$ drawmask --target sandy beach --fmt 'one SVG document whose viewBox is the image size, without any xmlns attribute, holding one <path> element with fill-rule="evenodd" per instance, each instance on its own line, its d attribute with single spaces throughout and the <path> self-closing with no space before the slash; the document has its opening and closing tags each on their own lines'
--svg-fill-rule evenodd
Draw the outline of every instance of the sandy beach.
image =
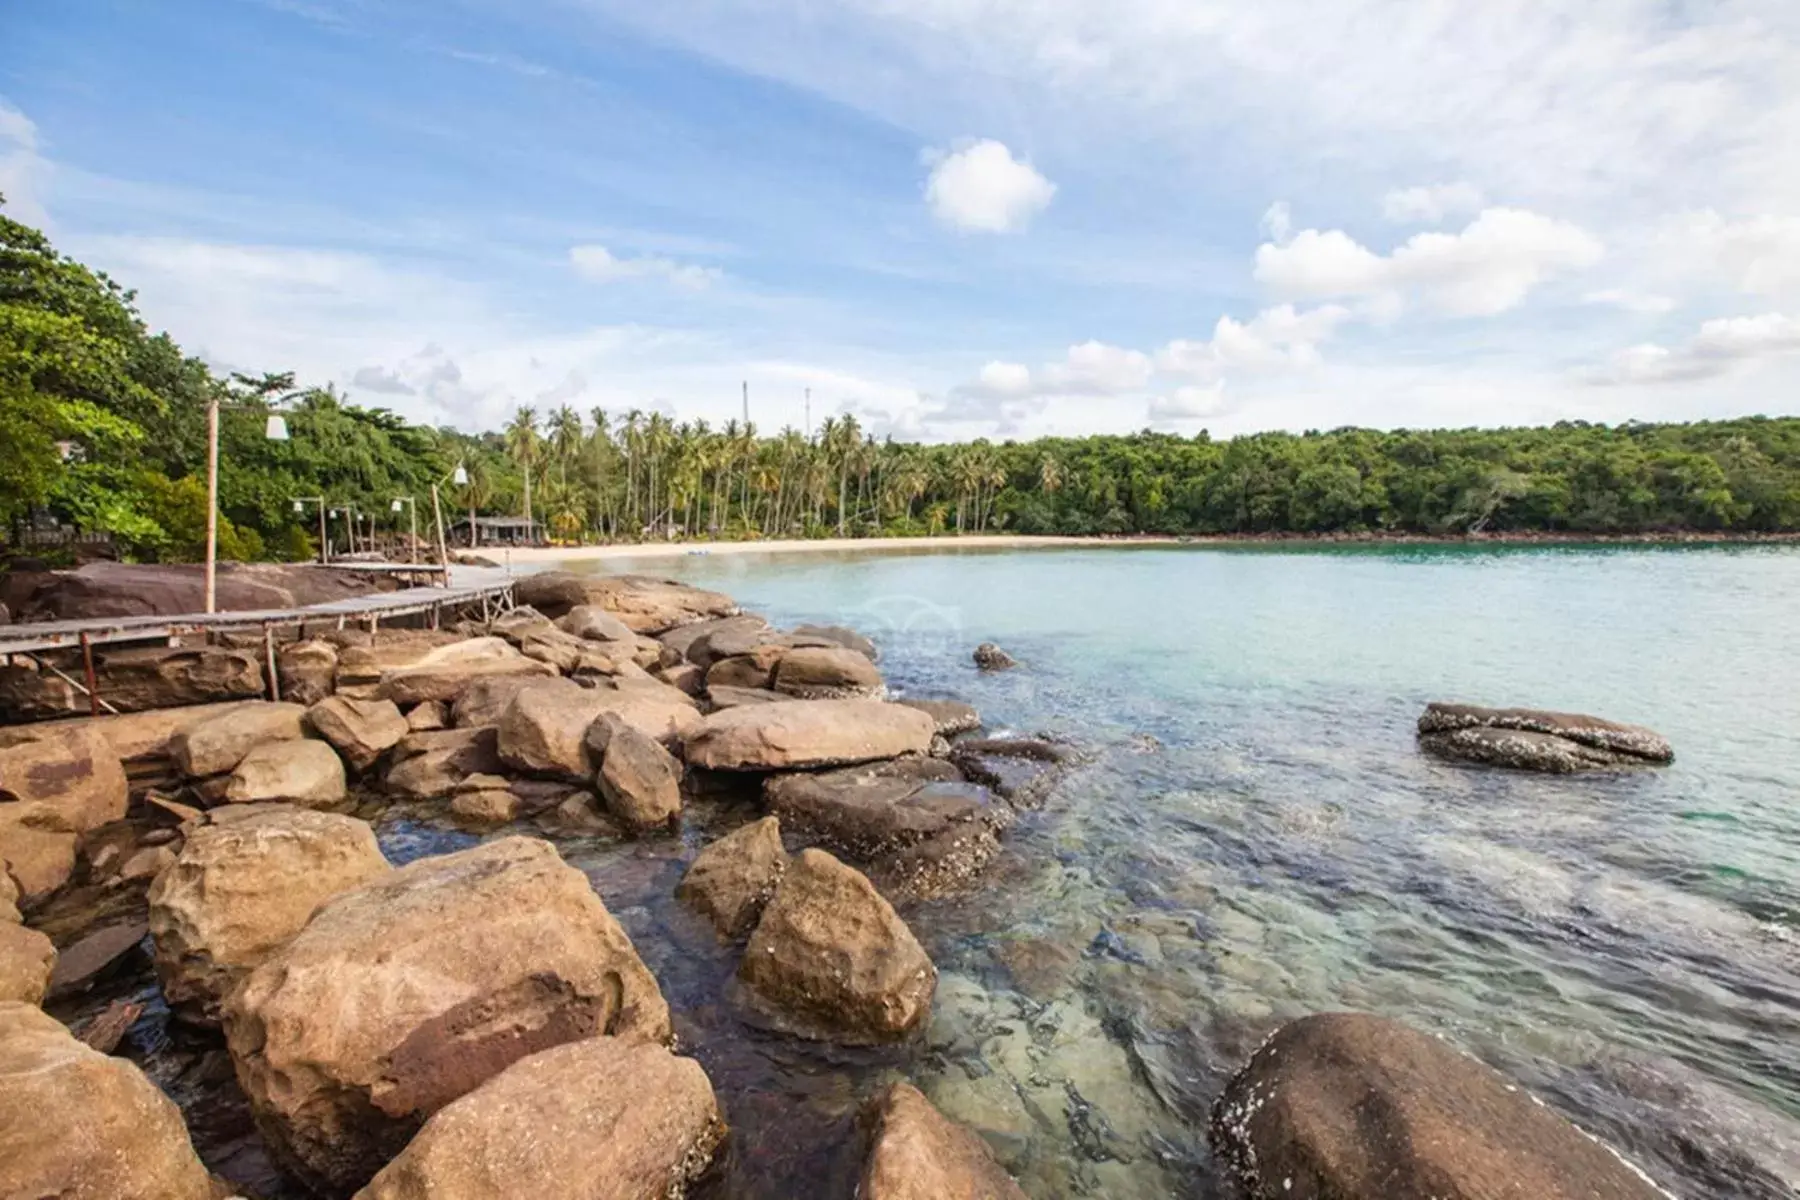
<svg viewBox="0 0 1800 1200">
<path fill-rule="evenodd" d="M 1126 538 L 1010 535 L 980 535 L 895 538 L 851 538 L 635 543 L 583 546 L 514 548 L 480 547 L 475 552 L 496 561 L 508 561 L 514 566 L 612 559 L 670 558 L 692 554 L 731 555 L 762 553 L 794 553 L 844 551 L 932 551 L 948 549 L 998 549 L 1175 544 L 1174 538 Z"/>
</svg>

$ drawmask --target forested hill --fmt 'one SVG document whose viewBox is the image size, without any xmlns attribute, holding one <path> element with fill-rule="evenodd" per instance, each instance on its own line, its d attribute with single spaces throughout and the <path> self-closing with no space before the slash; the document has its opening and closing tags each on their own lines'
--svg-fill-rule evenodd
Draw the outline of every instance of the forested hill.
<svg viewBox="0 0 1800 1200">
<path fill-rule="evenodd" d="M 770 436 L 738 423 L 673 422 L 662 414 L 520 410 L 505 431 L 476 436 L 412 425 L 385 410 L 355 406 L 329 388 L 298 388 L 290 374 L 219 377 L 141 321 L 129 290 L 57 253 L 40 232 L 0 216 L 0 536 L 12 543 L 28 521 L 111 532 L 123 552 L 141 558 L 195 558 L 204 526 L 205 405 L 212 395 L 224 399 L 221 550 L 227 557 L 308 557 L 317 509 L 294 499 L 313 496 L 385 530 L 407 525 L 390 510 L 395 497 L 415 497 L 428 524 L 430 487 L 466 463 L 469 483 L 444 489 L 457 511 L 534 515 L 562 538 L 819 536 L 1004 531 L 1040 534 L 1460 533 L 1530 531 L 1606 534 L 1800 531 L 1800 418 L 1754 418 L 1717 422 L 1414 432 L 1266 433 L 1223 441 L 1158 433 L 925 446 L 871 440 L 850 416 Z M 266 441 L 263 420 L 275 408 L 286 414 L 290 441 Z"/>
</svg>

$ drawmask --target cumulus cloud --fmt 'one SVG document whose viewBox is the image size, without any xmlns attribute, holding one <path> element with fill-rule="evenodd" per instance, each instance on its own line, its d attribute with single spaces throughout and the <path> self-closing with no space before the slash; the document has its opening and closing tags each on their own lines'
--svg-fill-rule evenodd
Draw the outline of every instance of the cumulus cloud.
<svg viewBox="0 0 1800 1200">
<path fill-rule="evenodd" d="M 1587 292 L 1581 299 L 1587 304 L 1617 308 L 1627 312 L 1645 315 L 1663 314 L 1672 311 L 1677 305 L 1673 298 L 1656 293 L 1620 288 L 1611 288 Z"/>
<path fill-rule="evenodd" d="M 1264 213 L 1259 223 L 1259 230 L 1272 241 L 1278 245 L 1286 243 L 1291 235 L 1292 229 L 1292 215 L 1290 205 L 1285 201 L 1274 201 Z"/>
<path fill-rule="evenodd" d="M 1407 224 L 1437 224 L 1452 216 L 1459 216 L 1477 212 L 1483 207 L 1484 197 L 1479 189 L 1466 181 L 1419 186 L 1389 191 L 1383 199 L 1383 214 L 1389 221 Z"/>
<path fill-rule="evenodd" d="M 1209 386 L 1190 385 L 1177 388 L 1165 395 L 1153 397 L 1147 406 L 1146 415 L 1151 424 L 1176 424 L 1201 420 L 1218 415 L 1224 411 L 1224 381 L 1220 380 Z"/>
<path fill-rule="evenodd" d="M 1015 158 L 1007 146 L 995 140 L 981 140 L 963 145 L 951 152 L 927 151 L 926 160 L 933 165 L 923 191 L 934 216 L 944 224 L 964 232 L 1008 233 L 1023 230 L 1031 219 L 1050 204 L 1057 187 L 1028 163 Z"/>
<path fill-rule="evenodd" d="M 634 258 L 619 257 L 600 244 L 583 244 L 571 247 L 568 258 L 579 275 L 591 281 L 604 283 L 648 279 L 660 279 L 679 287 L 695 290 L 707 288 L 722 278 L 723 274 L 719 269 L 683 263 L 667 258 L 648 255 Z"/>
<path fill-rule="evenodd" d="M 982 367 L 975 381 L 958 389 L 967 394 L 1000 398 L 1009 398 L 1025 396 L 1031 392 L 1033 379 L 1029 368 L 1023 364 L 1000 361 L 990 361 Z"/>
<path fill-rule="evenodd" d="M 1316 365 L 1320 359 L 1318 344 L 1330 339 L 1340 325 L 1352 315 L 1349 309 L 1338 305 L 1324 305 L 1304 312 L 1286 304 L 1263 310 L 1248 322 L 1240 322 L 1227 315 L 1219 317 L 1210 340 L 1201 341 L 1177 339 L 1158 351 L 1155 362 L 1164 372 L 1206 380 L 1214 379 L 1231 370 L 1261 371 L 1304 368 Z"/>
<path fill-rule="evenodd" d="M 1710 210 L 1676 219 L 1660 238 L 1660 247 L 1681 265 L 1722 275 L 1726 282 L 1740 291 L 1780 301 L 1800 297 L 1800 218 L 1766 214 L 1732 221 Z"/>
<path fill-rule="evenodd" d="M 1070 347 L 1063 360 L 1047 365 L 1042 374 L 1044 390 L 1060 394 L 1113 395 L 1142 390 L 1149 384 L 1154 372 L 1154 366 L 1149 356 L 1141 352 L 1090 340 Z"/>
<path fill-rule="evenodd" d="M 353 374 L 350 381 L 352 387 L 385 394 L 416 394 L 417 389 L 400 377 L 396 371 L 381 366 L 369 365 L 358 368 Z"/>
<path fill-rule="evenodd" d="M 1588 376 L 1588 382 L 1605 385 L 1660 384 L 1717 378 L 1759 362 L 1800 353 L 1800 318 L 1777 313 L 1767 313 L 1756 316 L 1721 318 L 1705 321 L 1687 344 L 1673 349 L 1649 342 L 1620 351 L 1605 368 Z"/>
<path fill-rule="evenodd" d="M 1418 233 L 1386 256 L 1370 251 L 1341 230 L 1303 230 L 1284 245 L 1266 243 L 1257 248 L 1254 278 L 1279 296 L 1292 299 L 1360 298 L 1379 306 L 1396 306 L 1410 299 L 1450 316 L 1483 316 L 1501 313 L 1518 306 L 1536 286 L 1556 276 L 1579 271 L 1597 263 L 1605 251 L 1597 238 L 1574 224 L 1520 209 L 1489 208 L 1459 233 Z"/>
</svg>

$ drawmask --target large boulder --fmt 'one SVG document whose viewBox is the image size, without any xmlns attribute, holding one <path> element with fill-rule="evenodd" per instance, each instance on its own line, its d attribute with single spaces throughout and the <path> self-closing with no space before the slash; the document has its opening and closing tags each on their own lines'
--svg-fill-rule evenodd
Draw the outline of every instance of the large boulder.
<svg viewBox="0 0 1800 1200">
<path fill-rule="evenodd" d="M 362 700 L 332 695 L 312 706 L 306 713 L 308 722 L 318 734 L 336 748 L 350 766 L 360 771 L 372 766 L 381 755 L 411 732 L 408 720 L 391 700 Z"/>
<path fill-rule="evenodd" d="M 885 693 L 883 678 L 869 658 L 854 650 L 835 646 L 794 648 L 783 655 L 773 672 L 771 687 L 775 690 L 803 698 L 878 697 Z"/>
<path fill-rule="evenodd" d="M 96 724 L 77 724 L 30 732 L 30 739 L 0 748 L 0 864 L 16 884 L 21 904 L 30 904 L 47 896 L 65 883 L 73 870 L 76 844 L 82 834 L 125 816 L 128 799 L 128 783 L 118 755 Z"/>
<path fill-rule="evenodd" d="M 548 572 L 521 577 L 515 584 L 515 599 L 554 619 L 583 604 L 598 607 L 616 616 L 635 633 L 656 634 L 675 627 L 712 618 L 735 615 L 738 607 L 730 597 L 673 581 L 635 575 L 583 576 L 565 572 Z"/>
<path fill-rule="evenodd" d="M 534 675 L 502 675 L 482 677 L 472 681 L 453 706 L 453 724 L 458 727 L 467 728 L 498 725 L 503 714 L 519 692 L 526 687 L 540 685 L 547 681 L 543 676 Z"/>
<path fill-rule="evenodd" d="M 879 660 L 879 650 L 873 641 L 858 631 L 842 626 L 802 624 L 793 628 L 791 632 L 794 636 L 823 640 L 853 650 L 874 662 Z"/>
<path fill-rule="evenodd" d="M 1443 757 L 1516 768 L 1559 773 L 1671 762 L 1674 756 L 1668 741 L 1654 731 L 1586 715 L 1524 709 L 1500 709 L 1433 701 L 1419 719 L 1418 729 L 1421 748 Z"/>
<path fill-rule="evenodd" d="M 428 701 L 454 702 L 475 679 L 500 675 L 554 676 L 559 673 L 554 665 L 522 655 L 502 638 L 470 639 L 434 649 L 412 666 L 384 674 L 379 687 L 380 695 L 400 705 L 410 705 Z"/>
<path fill-rule="evenodd" d="M 741 653 L 711 660 L 705 676 L 706 687 L 769 688 L 772 684 L 776 668 L 791 648 L 776 642 L 767 640 Z"/>
<path fill-rule="evenodd" d="M 707 715 L 685 738 L 685 757 L 689 764 L 708 769 L 768 771 L 842 765 L 928 752 L 936 729 L 932 718 L 919 711 L 892 704 L 863 700 L 798 700 L 788 703 L 743 705 Z"/>
<path fill-rule="evenodd" d="M 763 688 L 751 688 L 726 685 L 709 686 L 705 687 L 704 696 L 713 711 L 756 704 L 794 701 L 795 697 Z"/>
<path fill-rule="evenodd" d="M 932 717 L 936 725 L 937 734 L 946 738 L 978 730 L 982 725 L 982 719 L 974 706 L 961 701 L 942 699 L 908 699 L 899 699 L 897 703 L 916 709 Z"/>
<path fill-rule="evenodd" d="M 383 783 L 388 791 L 414 799 L 440 798 L 451 795 L 465 778 L 476 775 L 497 775 L 505 768 L 498 754 L 497 730 L 491 726 L 473 728 L 460 728 L 411 734 L 395 746 Z"/>
<path fill-rule="evenodd" d="M 50 939 L 38 931 L 10 921 L 0 923 L 0 1001 L 40 1004 L 47 993 L 57 961 L 57 953 Z"/>
<path fill-rule="evenodd" d="M 230 772 L 256 747 L 266 742 L 297 739 L 303 736 L 306 707 L 292 703 L 251 702 L 239 705 L 220 714 L 202 719 L 174 734 L 169 741 L 169 753 L 176 767 L 189 778 L 199 778 Z"/>
<path fill-rule="evenodd" d="M 225 789 L 225 799 L 231 803 L 282 802 L 309 808 L 328 808 L 342 803 L 349 795 L 343 762 L 333 748 L 322 740 L 302 739 L 291 741 L 266 742 L 252 750 L 232 772 Z"/>
<path fill-rule="evenodd" d="M 330 631 L 322 637 L 336 648 L 339 657 L 334 681 L 335 691 L 361 698 L 371 698 L 377 693 L 383 676 L 414 668 L 436 651 L 467 639 L 449 630 L 434 631 L 422 630 L 388 629 L 372 634 L 355 630 Z"/>
<path fill-rule="evenodd" d="M 194 1152 L 177 1106 L 130 1061 L 100 1053 L 77 1041 L 61 1023 L 31 1005 L 0 1002 L 0 1197 L 84 1200 L 209 1200 L 214 1195 L 209 1174 Z"/>
<path fill-rule="evenodd" d="M 550 842 L 511 836 L 457 853 L 416 861 L 324 905 L 300 933 L 257 967 L 226 1002 L 224 1027 L 237 1075 L 266 1139 L 297 1176 L 318 1192 L 340 1192 L 359 1186 L 400 1151 L 425 1119 L 529 1054 L 601 1034 L 665 1044 L 671 1037 L 670 1013 L 651 974 L 582 873 L 564 864 Z"/>
<path fill-rule="evenodd" d="M 936 970 L 904 922 L 864 875 L 821 850 L 807 849 L 794 858 L 763 913 L 745 951 L 737 974 L 774 1020 L 799 1036 L 858 1044 L 890 1042 L 905 1037 L 928 1016 L 936 982 Z"/>
<path fill-rule="evenodd" d="M 335 692 L 339 661 L 338 648 L 323 639 L 314 638 L 285 644 L 280 648 L 277 658 L 277 672 L 281 696 L 288 701 L 305 705 L 314 704 Z"/>
<path fill-rule="evenodd" d="M 508 766 L 522 772 L 562 777 L 583 783 L 591 779 L 597 766 L 586 739 L 588 729 L 607 707 L 599 692 L 567 679 L 553 679 L 519 690 L 501 717 L 498 726 L 498 748 L 501 759 Z"/>
<path fill-rule="evenodd" d="M 593 723 L 587 735 L 588 746 L 601 752 L 601 763 L 597 780 L 598 790 L 609 811 L 636 833 L 670 826 L 680 818 L 682 767 L 661 743 L 625 721 L 619 714 L 608 712 Z"/>
<path fill-rule="evenodd" d="M 1439 1039 L 1372 1015 L 1336 1013 L 1306 1017 L 1278 1029 L 1227 1086 L 1214 1108 L 1210 1132 L 1213 1148 L 1251 1200 L 1286 1200 L 1291 1197 L 1342 1197 L 1346 1200 L 1482 1200 L 1514 1196 L 1545 1200 L 1663 1200 L 1664 1194 L 1614 1151 L 1579 1129 L 1497 1073 Z"/>
<path fill-rule="evenodd" d="M 746 825 L 707 846 L 694 859 L 677 887 L 676 896 L 703 914 L 723 936 L 734 938 L 749 934 L 779 884 L 788 862 L 777 817 L 769 816 Z"/>
<path fill-rule="evenodd" d="M 597 605 L 576 605 L 557 621 L 558 627 L 574 636 L 591 641 L 620 642 L 635 648 L 636 633 L 621 620 Z"/>
<path fill-rule="evenodd" d="M 97 648 L 94 654 L 99 694 L 118 712 L 132 712 L 262 697 L 267 689 L 259 652 L 214 646 Z M 90 713 L 89 697 L 72 683 L 51 673 L 10 666 L 0 668 L 0 722 L 14 722 Z"/>
<path fill-rule="evenodd" d="M 368 824 L 355 818 L 284 806 L 258 807 L 227 823 L 202 825 L 191 830 L 174 864 L 158 876 L 149 890 L 149 929 L 155 944 L 154 962 L 166 1001 L 178 1015 L 196 1024 L 218 1024 L 223 1000 L 244 976 L 303 928 L 317 907 L 340 893 L 376 879 L 390 869 Z"/>
<path fill-rule="evenodd" d="M 540 614 L 522 609 L 492 623 L 490 628 L 518 648 L 523 655 L 548 663 L 564 674 L 595 674 L 600 675 L 635 674 L 640 670 L 635 661 L 635 646 L 632 642 L 610 641 L 590 641 L 567 631 Z"/>
<path fill-rule="evenodd" d="M 1026 1194 L 997 1162 L 985 1142 L 971 1130 L 943 1116 L 915 1087 L 895 1082 L 866 1104 L 860 1119 L 870 1143 L 857 1196 L 859 1200 L 1026 1200 Z"/>
<path fill-rule="evenodd" d="M 433 1115 L 403 1152 L 356 1195 L 355 1200 L 657 1200 L 680 1196 L 706 1169 L 726 1129 L 706 1072 L 692 1059 L 678 1057 L 661 1046 L 597 1036 L 546 1050 L 522 1059 Z"/>
<path fill-rule="evenodd" d="M 659 641 L 687 661 L 704 668 L 721 659 L 749 652 L 752 648 L 777 638 L 765 619 L 755 614 L 738 615 L 679 627 L 660 635 Z"/>
<path fill-rule="evenodd" d="M 677 744 L 702 721 L 701 714 L 693 697 L 670 685 L 650 678 L 617 678 L 598 680 L 593 690 L 603 701 L 603 712 L 615 714 L 644 734 L 666 744 Z"/>
</svg>

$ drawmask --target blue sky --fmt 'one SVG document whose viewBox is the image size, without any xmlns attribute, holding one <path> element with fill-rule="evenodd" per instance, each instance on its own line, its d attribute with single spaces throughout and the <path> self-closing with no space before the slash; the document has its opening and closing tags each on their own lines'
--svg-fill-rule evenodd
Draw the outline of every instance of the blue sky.
<svg viewBox="0 0 1800 1200">
<path fill-rule="evenodd" d="M 714 0 L 545 0 L 70 0 L 11 8 L 0 43 L 0 185 L 11 211 L 138 290 L 147 319 L 218 365 L 289 370 L 416 418 L 475 428 L 499 424 L 517 404 L 651 408 L 718 421 L 737 413 L 745 380 L 759 426 L 800 425 L 808 387 L 814 416 L 853 410 L 875 431 L 928 439 L 1117 431 L 1487 424 L 1793 412 L 1800 354 L 1800 10 L 1780 1 L 1533 0 L 1422 5 L 1405 0 Z"/>
</svg>

